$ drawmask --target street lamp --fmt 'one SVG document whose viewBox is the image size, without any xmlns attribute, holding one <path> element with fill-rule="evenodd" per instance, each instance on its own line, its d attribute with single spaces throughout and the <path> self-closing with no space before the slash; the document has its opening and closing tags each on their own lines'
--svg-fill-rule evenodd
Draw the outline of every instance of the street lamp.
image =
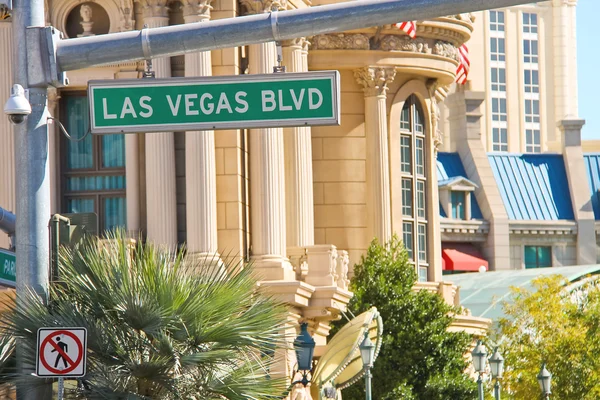
<svg viewBox="0 0 600 400">
<path fill-rule="evenodd" d="M 499 381 L 502 379 L 504 366 L 504 359 L 500 353 L 498 352 L 498 348 L 496 347 L 493 354 L 489 359 L 489 362 L 492 376 L 495 380 L 494 391 L 495 400 L 500 400 L 500 385 Z"/>
<path fill-rule="evenodd" d="M 552 374 L 546 369 L 546 365 L 547 364 L 543 363 L 542 367 L 537 377 L 538 382 L 542 391 L 544 399 L 549 399 L 551 392 L 551 382 Z"/>
<path fill-rule="evenodd" d="M 312 363 L 315 345 L 315 341 L 308 332 L 308 323 L 302 323 L 300 333 L 294 341 L 294 347 L 296 354 L 298 367 L 297 365 L 298 372 L 302 372 L 302 379 L 298 381 L 293 382 L 292 385 L 300 383 L 305 387 L 310 383 L 308 376 L 312 369 Z"/>
<path fill-rule="evenodd" d="M 481 340 L 478 340 L 477 344 L 471 354 L 475 371 L 479 374 L 477 382 L 479 395 L 479 400 L 484 400 L 483 381 L 483 375 L 485 368 L 487 353 L 486 347 L 482 344 Z"/>
<path fill-rule="evenodd" d="M 375 344 L 371 341 L 369 337 L 369 333 L 368 328 L 365 333 L 364 338 L 362 342 L 359 347 L 364 369 L 365 369 L 366 400 L 371 400 L 371 377 L 372 377 L 370 369 L 372 368 L 375 356 Z"/>
</svg>

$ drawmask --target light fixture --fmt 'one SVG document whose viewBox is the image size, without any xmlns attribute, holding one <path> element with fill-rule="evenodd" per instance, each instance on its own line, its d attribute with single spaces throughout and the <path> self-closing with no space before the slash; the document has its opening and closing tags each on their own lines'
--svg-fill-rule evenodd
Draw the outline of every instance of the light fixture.
<svg viewBox="0 0 600 400">
<path fill-rule="evenodd" d="M 359 346 L 361 356 L 363 363 L 364 368 L 371 368 L 373 365 L 375 353 L 375 345 L 370 339 L 368 333 L 368 329 L 365 334 L 362 342 Z"/>
<path fill-rule="evenodd" d="M 537 379 L 543 394 L 545 398 L 549 398 L 549 396 L 551 393 L 551 383 L 552 375 L 546 368 L 546 364 L 544 363 L 537 377 Z"/>
<path fill-rule="evenodd" d="M 369 335 L 369 331 L 368 326 L 364 333 L 364 338 L 359 346 L 360 354 L 362 359 L 363 365 L 365 372 L 365 388 L 366 400 L 372 400 L 371 387 L 371 380 L 372 378 L 371 369 L 373 366 L 375 355 L 375 344 L 370 340 Z"/>
<path fill-rule="evenodd" d="M 308 323 L 302 323 L 300 333 L 294 341 L 294 348 L 296 353 L 297 363 L 297 372 L 302 372 L 302 380 L 294 382 L 292 384 L 301 383 L 306 387 L 310 381 L 308 377 L 312 369 L 312 363 L 315 346 L 315 342 L 308 331 Z"/>
<path fill-rule="evenodd" d="M 478 340 L 477 344 L 471 354 L 472 356 L 473 364 L 474 368 L 477 373 L 483 373 L 485 370 L 485 366 L 487 354 L 487 351 L 481 340 Z"/>
<path fill-rule="evenodd" d="M 496 347 L 493 354 L 489 359 L 489 361 L 492 377 L 496 379 L 502 379 L 503 375 L 504 365 L 504 359 L 500 353 L 498 352 L 498 348 Z"/>
</svg>

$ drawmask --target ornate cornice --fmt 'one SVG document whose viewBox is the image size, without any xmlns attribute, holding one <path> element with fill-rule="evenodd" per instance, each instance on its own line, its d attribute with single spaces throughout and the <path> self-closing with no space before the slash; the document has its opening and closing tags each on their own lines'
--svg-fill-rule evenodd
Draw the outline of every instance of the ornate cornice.
<svg viewBox="0 0 600 400">
<path fill-rule="evenodd" d="M 318 35 L 310 38 L 311 46 L 311 50 L 370 50 L 370 38 L 365 34 L 353 34 L 339 33 L 337 34 L 330 34 Z"/>
<path fill-rule="evenodd" d="M 194 17 L 197 22 L 209 20 L 210 18 L 210 13 L 213 7 L 211 5 L 211 0 L 182 0 L 182 4 L 183 14 L 184 18 Z"/>
<path fill-rule="evenodd" d="M 396 73 L 395 69 L 391 67 L 364 67 L 355 70 L 354 75 L 358 83 L 363 86 L 363 89 L 366 97 L 385 95 L 388 89 L 388 85 L 394 80 Z"/>
<path fill-rule="evenodd" d="M 287 6 L 287 0 L 241 0 L 240 3 L 246 10 L 245 14 L 247 15 L 258 14 L 268 12 L 275 10 L 285 10 Z"/>
<path fill-rule="evenodd" d="M 136 0 L 142 8 L 144 18 L 151 18 L 155 17 L 168 18 L 168 8 L 167 6 L 168 0 Z"/>
<path fill-rule="evenodd" d="M 377 50 L 388 51 L 392 52 L 396 51 L 435 55 L 445 57 L 457 61 L 458 59 L 458 50 L 454 45 L 446 41 L 424 38 L 411 39 L 403 35 L 398 34 L 382 36 L 378 44 Z M 371 47 L 372 37 L 363 33 L 339 33 L 337 34 L 330 34 L 318 35 L 310 38 L 312 50 L 376 50 Z"/>
</svg>

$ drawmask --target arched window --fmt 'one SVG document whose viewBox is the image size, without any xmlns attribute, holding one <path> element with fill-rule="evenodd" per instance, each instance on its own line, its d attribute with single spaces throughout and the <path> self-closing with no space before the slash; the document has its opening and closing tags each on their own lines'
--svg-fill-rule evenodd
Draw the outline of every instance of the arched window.
<svg viewBox="0 0 600 400">
<path fill-rule="evenodd" d="M 427 188 L 426 181 L 425 123 L 423 111 L 416 96 L 411 95 L 405 103 L 401 113 L 400 122 L 401 169 L 402 189 L 402 212 L 403 220 L 402 229 L 403 241 L 407 249 L 410 261 L 416 266 L 420 281 L 427 281 L 428 256 L 427 251 L 427 215 L 426 192 Z"/>
</svg>

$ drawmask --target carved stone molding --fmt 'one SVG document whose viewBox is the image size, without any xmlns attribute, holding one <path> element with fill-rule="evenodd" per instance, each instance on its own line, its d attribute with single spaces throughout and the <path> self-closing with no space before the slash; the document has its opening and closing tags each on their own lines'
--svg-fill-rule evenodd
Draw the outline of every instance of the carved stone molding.
<svg viewBox="0 0 600 400">
<path fill-rule="evenodd" d="M 11 17 L 10 10 L 7 8 L 3 6 L 0 6 L 0 22 L 9 22 L 11 21 Z"/>
<path fill-rule="evenodd" d="M 439 102 L 443 101 L 443 98 L 437 93 L 448 93 L 444 91 L 440 91 L 440 86 L 437 79 L 429 79 L 427 82 L 427 87 L 429 94 L 431 105 L 432 139 L 434 147 L 434 153 L 437 158 L 437 154 L 443 143 L 443 134 L 439 128 L 440 122 L 440 115 Z"/>
<path fill-rule="evenodd" d="M 433 54 L 445 57 L 450 58 L 457 61 L 459 60 L 457 47 L 448 42 L 440 41 L 436 41 L 433 48 Z"/>
<path fill-rule="evenodd" d="M 338 34 L 327 34 L 314 36 L 311 40 L 311 48 L 314 50 L 343 50 L 347 49 L 352 50 L 369 50 L 370 48 L 369 36 L 365 34 L 347 34 L 342 33 Z"/>
<path fill-rule="evenodd" d="M 440 40 L 425 38 L 421 38 L 411 39 L 403 35 L 395 34 L 382 35 L 378 42 L 378 46 L 377 50 L 388 51 L 397 51 L 436 55 L 452 59 L 458 62 L 458 49 L 452 43 Z M 311 46 L 311 50 L 371 50 L 371 36 L 363 33 L 345 34 L 347 33 L 340 33 L 338 34 L 330 34 L 318 35 L 310 38 Z"/>
<path fill-rule="evenodd" d="M 119 31 L 130 31 L 134 29 L 135 25 L 135 21 L 133 17 L 134 10 L 133 9 L 133 0 L 119 0 L 119 17 L 120 21 Z"/>
<path fill-rule="evenodd" d="M 363 86 L 365 97 L 385 95 L 388 89 L 388 85 L 394 80 L 396 73 L 395 69 L 391 67 L 365 67 L 354 70 L 354 75 L 358 83 Z"/>
<path fill-rule="evenodd" d="M 432 54 L 432 49 L 430 46 L 430 40 L 425 39 L 421 38 L 411 39 L 407 37 L 403 36 L 393 35 L 385 35 L 381 40 L 380 49 L 386 51 L 404 51 L 428 54 Z"/>
<path fill-rule="evenodd" d="M 150 18 L 157 17 L 168 18 L 168 8 L 167 6 L 168 0 L 136 0 L 142 8 L 144 18 Z"/>
<path fill-rule="evenodd" d="M 210 19 L 210 13 L 213 7 L 210 4 L 212 0 L 182 0 L 182 4 L 183 14 L 184 18 L 189 17 L 196 17 L 198 22 L 201 21 L 205 21 Z"/>
<path fill-rule="evenodd" d="M 268 12 L 275 10 L 285 10 L 287 6 L 287 0 L 241 0 L 240 2 L 246 11 L 244 14 L 248 15 L 257 14 Z"/>
</svg>

